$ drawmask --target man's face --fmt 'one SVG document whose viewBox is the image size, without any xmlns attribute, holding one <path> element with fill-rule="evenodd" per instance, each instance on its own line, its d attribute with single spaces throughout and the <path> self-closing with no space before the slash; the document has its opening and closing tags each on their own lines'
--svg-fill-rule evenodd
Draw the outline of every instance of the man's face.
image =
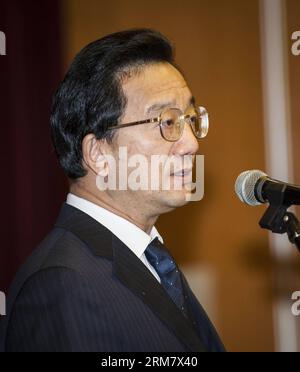
<svg viewBox="0 0 300 372">
<path fill-rule="evenodd" d="M 189 192 L 184 185 L 191 183 L 192 173 L 181 175 L 183 169 L 192 168 L 192 164 L 183 164 L 183 156 L 188 155 L 194 155 L 198 149 L 198 142 L 194 135 L 190 126 L 186 124 L 181 138 L 175 142 L 168 142 L 161 136 L 159 123 L 148 123 L 134 126 L 118 129 L 113 146 L 114 155 L 118 160 L 118 152 L 120 147 L 127 147 L 128 160 L 132 155 L 139 155 L 147 159 L 148 167 L 142 167 L 149 177 L 149 189 L 133 191 L 129 186 L 128 190 L 115 192 L 115 196 L 122 199 L 126 198 L 130 204 L 135 204 L 137 208 L 146 208 L 149 212 L 157 215 L 169 211 L 186 203 L 186 197 Z M 123 90 L 127 100 L 127 105 L 120 124 L 134 122 L 158 117 L 165 108 L 177 108 L 184 112 L 191 108 L 192 95 L 183 77 L 178 70 L 168 63 L 160 63 L 147 66 L 140 72 L 124 81 Z M 163 155 L 164 161 L 158 172 L 151 170 L 152 155 Z M 155 183 L 159 182 L 159 190 L 151 190 L 151 176 Z M 169 190 L 164 190 L 163 181 L 171 186 Z M 165 159 L 172 159 L 171 164 Z M 180 183 L 181 190 L 176 189 Z M 175 190 L 174 184 L 178 185 Z"/>
</svg>

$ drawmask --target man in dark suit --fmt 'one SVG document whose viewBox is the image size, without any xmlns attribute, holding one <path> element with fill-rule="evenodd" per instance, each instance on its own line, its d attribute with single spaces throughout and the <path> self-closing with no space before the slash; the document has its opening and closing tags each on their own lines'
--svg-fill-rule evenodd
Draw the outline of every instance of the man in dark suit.
<svg viewBox="0 0 300 372">
<path fill-rule="evenodd" d="M 7 351 L 143 351 L 149 352 L 225 351 L 213 326 L 192 292 L 154 225 L 159 215 L 186 204 L 192 190 L 188 187 L 177 187 L 191 184 L 191 162 L 188 167 L 181 162 L 184 155 L 194 159 L 198 146 L 198 140 L 207 134 L 207 114 L 203 108 L 197 109 L 189 88 L 174 62 L 172 49 L 168 40 L 153 30 L 139 29 L 121 32 L 109 35 L 86 46 L 76 57 L 55 96 L 51 118 L 52 138 L 58 158 L 70 182 L 70 192 L 53 229 L 19 271 L 9 293 L 7 315 L 1 323 L 0 349 Z M 120 148 L 132 160 L 131 167 L 140 159 L 142 166 L 138 177 L 129 176 L 124 170 Z M 163 160 L 158 170 L 150 175 L 149 167 L 154 155 L 162 156 Z M 159 188 L 135 187 L 147 175 Z M 162 188 L 163 181 L 169 181 L 169 188 Z M 173 161 L 171 168 L 166 165 L 171 157 Z"/>
</svg>

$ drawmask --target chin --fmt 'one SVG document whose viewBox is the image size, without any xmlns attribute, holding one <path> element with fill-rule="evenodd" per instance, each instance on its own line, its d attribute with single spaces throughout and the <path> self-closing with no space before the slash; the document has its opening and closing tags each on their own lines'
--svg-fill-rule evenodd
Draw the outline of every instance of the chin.
<svg viewBox="0 0 300 372">
<path fill-rule="evenodd" d="M 173 210 L 173 209 L 181 207 L 185 205 L 189 202 L 188 199 L 188 195 L 191 194 L 184 190 L 180 190 L 182 191 L 168 191 L 168 195 L 166 195 L 165 200 L 164 200 L 169 207 Z"/>
</svg>

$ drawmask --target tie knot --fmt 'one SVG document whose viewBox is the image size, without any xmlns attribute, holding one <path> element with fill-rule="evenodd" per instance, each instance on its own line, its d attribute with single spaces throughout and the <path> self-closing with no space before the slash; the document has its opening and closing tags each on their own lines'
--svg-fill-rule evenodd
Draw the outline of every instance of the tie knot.
<svg viewBox="0 0 300 372">
<path fill-rule="evenodd" d="M 160 276 L 164 275 L 176 269 L 176 265 L 174 261 L 174 260 L 165 247 L 159 240 L 158 238 L 155 238 L 148 246 L 145 251 L 145 254 L 147 258 L 150 263 L 156 270 Z"/>
</svg>

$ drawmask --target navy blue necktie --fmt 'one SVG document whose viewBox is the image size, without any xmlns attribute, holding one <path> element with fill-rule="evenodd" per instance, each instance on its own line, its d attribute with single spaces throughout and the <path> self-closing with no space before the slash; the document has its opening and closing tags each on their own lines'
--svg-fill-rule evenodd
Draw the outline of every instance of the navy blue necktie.
<svg viewBox="0 0 300 372">
<path fill-rule="evenodd" d="M 145 255 L 149 262 L 155 269 L 161 279 L 161 283 L 173 301 L 185 314 L 184 295 L 183 291 L 182 284 L 181 274 L 173 259 L 164 246 L 156 237 L 148 246 L 145 251 Z"/>
</svg>

